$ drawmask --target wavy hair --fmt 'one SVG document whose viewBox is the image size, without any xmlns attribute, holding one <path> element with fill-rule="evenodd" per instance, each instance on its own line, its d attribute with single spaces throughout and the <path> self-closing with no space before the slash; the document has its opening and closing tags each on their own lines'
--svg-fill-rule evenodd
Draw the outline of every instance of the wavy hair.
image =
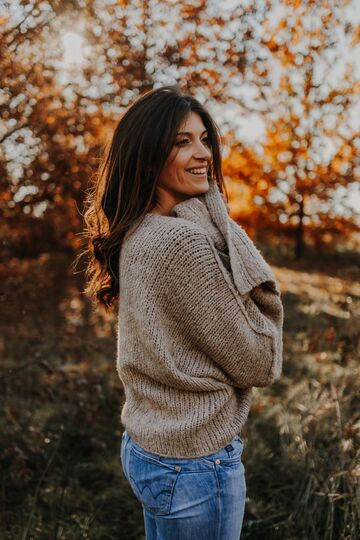
<svg viewBox="0 0 360 540">
<path fill-rule="evenodd" d="M 175 143 L 177 133 L 186 117 L 191 112 L 199 114 L 207 131 L 212 154 L 212 158 L 207 177 L 215 179 L 222 194 L 225 189 L 221 167 L 221 141 L 219 128 L 202 104 L 192 96 L 185 95 L 177 85 L 157 88 L 140 96 L 126 111 L 119 120 L 109 144 L 105 147 L 98 171 L 94 176 L 85 201 L 85 229 L 82 234 L 85 238 L 86 246 L 82 255 L 87 254 L 85 273 L 87 284 L 84 292 L 103 308 L 110 310 L 119 298 L 119 260 L 122 242 L 126 233 L 133 224 L 152 209 L 156 204 L 156 186 L 163 167 Z"/>
</svg>

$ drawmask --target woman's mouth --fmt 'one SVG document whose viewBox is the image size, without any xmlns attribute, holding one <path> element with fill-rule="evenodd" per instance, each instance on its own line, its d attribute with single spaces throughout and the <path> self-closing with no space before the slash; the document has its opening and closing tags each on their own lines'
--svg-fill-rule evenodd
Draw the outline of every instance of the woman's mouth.
<svg viewBox="0 0 360 540">
<path fill-rule="evenodd" d="M 207 168 L 205 167 L 193 168 L 187 170 L 190 174 L 198 176 L 202 176 L 207 175 Z"/>
</svg>

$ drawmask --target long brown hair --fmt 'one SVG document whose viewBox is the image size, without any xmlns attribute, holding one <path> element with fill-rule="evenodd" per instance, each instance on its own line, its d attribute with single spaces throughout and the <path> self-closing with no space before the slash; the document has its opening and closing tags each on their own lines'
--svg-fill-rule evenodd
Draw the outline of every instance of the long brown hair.
<svg viewBox="0 0 360 540">
<path fill-rule="evenodd" d="M 178 86 L 165 86 L 153 90 L 139 97 L 127 110 L 120 119 L 114 131 L 112 139 L 106 148 L 98 171 L 89 190 L 85 203 L 85 211 L 84 216 L 86 227 L 83 235 L 86 240 L 85 254 L 88 256 L 85 271 L 87 286 L 84 292 L 97 300 L 101 307 L 109 310 L 119 298 L 119 260 L 122 240 L 133 223 L 151 210 L 156 204 L 156 185 L 162 169 L 175 143 L 177 133 L 188 113 L 193 112 L 199 114 L 207 131 L 212 154 L 212 162 L 209 168 L 208 176 L 216 180 L 221 192 L 225 191 L 221 168 L 221 142 L 219 128 L 201 103 L 193 97 L 182 93 Z"/>
</svg>

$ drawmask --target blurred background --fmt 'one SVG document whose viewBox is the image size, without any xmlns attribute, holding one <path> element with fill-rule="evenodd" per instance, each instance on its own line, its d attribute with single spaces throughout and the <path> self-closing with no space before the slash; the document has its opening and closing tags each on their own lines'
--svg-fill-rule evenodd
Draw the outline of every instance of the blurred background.
<svg viewBox="0 0 360 540">
<path fill-rule="evenodd" d="M 248 492 L 242 539 L 330 540 L 358 538 L 360 527 L 360 417 L 359 413 L 360 257 L 360 4 L 359 0 L 198 0 L 178 2 L 174 0 L 0 0 L 0 242 L 1 305 L 0 370 L 0 537 L 6 539 L 97 539 L 145 539 L 141 509 L 122 473 L 119 458 L 121 431 L 119 412 L 125 396 L 115 370 L 117 313 L 104 314 L 85 297 L 83 267 L 73 264 L 81 248 L 84 201 L 105 145 L 122 113 L 138 95 L 158 86 L 175 83 L 204 103 L 221 128 L 223 143 L 223 170 L 229 195 L 230 215 L 246 229 L 271 265 L 282 289 L 285 312 L 283 377 L 269 389 L 255 389 L 251 412 L 243 433 Z"/>
</svg>

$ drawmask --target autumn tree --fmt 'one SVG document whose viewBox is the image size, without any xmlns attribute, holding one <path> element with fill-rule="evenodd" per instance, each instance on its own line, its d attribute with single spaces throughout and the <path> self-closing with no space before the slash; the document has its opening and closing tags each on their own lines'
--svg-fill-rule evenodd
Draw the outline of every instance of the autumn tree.
<svg viewBox="0 0 360 540">
<path fill-rule="evenodd" d="M 274 18 L 272 10 L 263 21 L 261 35 L 262 58 L 252 65 L 248 75 L 254 85 L 258 87 L 257 98 L 259 112 L 265 125 L 266 139 L 258 150 L 245 149 L 232 140 L 232 150 L 225 164 L 225 172 L 234 179 L 238 178 L 245 185 L 244 189 L 250 202 L 248 218 L 260 230 L 281 232 L 294 238 L 296 257 L 302 256 L 305 238 L 313 244 L 331 242 L 360 229 L 351 210 L 346 208 L 346 200 L 341 200 L 339 188 L 343 188 L 343 194 L 347 194 L 350 186 L 359 180 L 359 127 L 353 120 L 353 112 L 360 88 L 353 73 L 351 62 L 343 58 L 345 47 L 342 42 L 348 45 L 348 51 L 356 44 L 356 27 L 345 18 L 344 3 L 334 1 L 306 2 L 298 0 L 285 0 L 273 3 L 272 8 L 282 6 L 281 17 L 274 26 L 271 22 Z"/>
<path fill-rule="evenodd" d="M 233 139 L 231 156 L 224 162 L 226 174 L 243 183 L 238 199 L 242 201 L 241 218 L 256 230 L 264 228 L 297 235 L 300 253 L 304 235 L 325 239 L 330 230 L 337 234 L 349 230 L 350 220 L 345 216 L 342 224 L 338 215 L 333 218 L 329 211 L 329 201 L 341 183 L 345 188 L 352 182 L 356 172 L 356 134 L 346 129 L 347 116 L 356 90 L 349 71 L 341 86 L 331 87 L 320 68 L 329 51 L 337 52 L 330 39 L 335 23 L 344 28 L 340 9 L 329 10 L 311 2 L 254 2 L 218 8 L 217 4 L 203 0 L 188 2 L 138 0 L 117 2 L 105 0 L 32 1 L 16 0 L 17 8 L 2 18 L 0 72 L 2 125 L 0 129 L 2 144 L 0 158 L 1 179 L 0 196 L 4 212 L 12 231 L 2 229 L 2 238 L 29 238 L 29 248 L 76 244 L 76 232 L 82 229 L 81 215 L 84 193 L 96 168 L 103 143 L 109 138 L 119 117 L 136 96 L 156 86 L 175 83 L 204 102 L 223 128 L 227 126 L 234 128 L 241 115 L 251 112 L 262 116 L 266 129 L 266 142 L 256 149 L 246 148 Z M 75 28 L 80 20 L 88 52 L 86 58 L 65 80 L 61 77 L 61 41 L 65 31 Z M 337 159 L 319 158 L 325 140 L 336 142 Z M 274 19 L 272 9 L 283 6 L 276 28 L 269 22 Z M 354 28 L 349 24 L 343 34 L 350 40 Z M 330 125 L 329 118 L 335 115 L 340 128 Z M 252 102 L 244 97 L 243 89 L 254 94 Z M 322 210 L 313 210 L 315 200 L 320 201 Z"/>
<path fill-rule="evenodd" d="M 11 228 L 1 231 L 7 242 L 28 245 L 28 250 L 61 244 L 68 245 L 75 239 L 74 234 L 81 229 L 82 202 L 91 176 L 96 170 L 102 145 L 110 135 L 118 118 L 135 97 L 156 85 L 176 83 L 204 100 L 225 100 L 231 96 L 230 80 L 243 70 L 245 59 L 243 47 L 246 25 L 244 10 L 226 10 L 220 15 L 205 2 L 195 4 L 164 1 L 154 3 L 147 0 L 112 2 L 105 0 L 60 2 L 35 0 L 31 2 L 17 0 L 12 12 L 6 13 L 2 20 L 1 44 L 2 130 L 0 134 L 2 141 L 0 164 L 2 171 L 1 199 L 4 213 Z M 74 27 L 77 20 L 82 20 L 84 38 L 91 51 L 73 78 L 61 79 L 61 39 L 65 32 Z"/>
<path fill-rule="evenodd" d="M 83 197 L 83 191 L 94 166 L 90 151 L 100 140 L 101 124 L 97 116 L 82 103 L 82 97 L 75 89 L 59 82 L 57 65 L 59 50 L 55 41 L 64 14 L 64 6 L 57 2 L 34 1 L 30 4 L 26 2 L 19 2 L 12 16 L 5 14 L 2 20 L 0 69 L 1 77 L 1 113 L 2 121 L 0 137 L 1 145 L 0 161 L 2 170 L 0 192 L 3 216 L 7 219 L 2 225 L 1 234 L 5 248 L 11 249 L 17 246 L 18 252 L 31 253 L 58 245 L 70 246 L 81 221 L 79 211 Z"/>
<path fill-rule="evenodd" d="M 115 104 L 120 107 L 128 105 L 136 95 L 161 84 L 177 84 L 188 93 L 198 96 L 202 101 L 221 104 L 239 103 L 236 88 L 243 80 L 242 75 L 255 40 L 253 32 L 257 20 L 261 18 L 259 11 L 250 6 L 222 6 L 220 10 L 216 4 L 203 0 L 188 2 L 178 2 L 174 0 L 160 0 L 156 2 L 141 0 L 110 2 L 96 0 L 87 5 L 83 12 L 86 16 L 86 38 L 92 49 L 93 61 L 84 75 L 94 82 L 105 75 L 108 80 L 108 89 L 103 95 L 104 102 Z"/>
</svg>

